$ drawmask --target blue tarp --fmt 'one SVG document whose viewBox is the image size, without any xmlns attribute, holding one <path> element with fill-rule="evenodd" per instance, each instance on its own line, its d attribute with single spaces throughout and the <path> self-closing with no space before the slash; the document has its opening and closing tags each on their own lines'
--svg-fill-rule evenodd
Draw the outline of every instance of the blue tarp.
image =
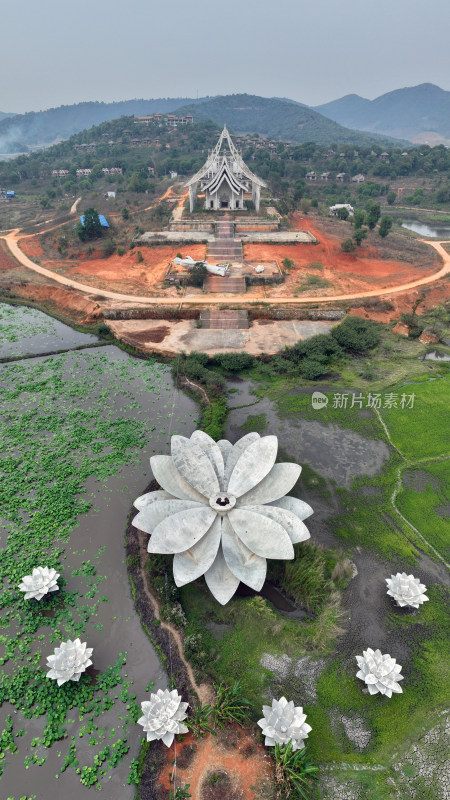
<svg viewBox="0 0 450 800">
<path fill-rule="evenodd" d="M 98 217 L 101 225 L 103 227 L 109 228 L 109 225 L 104 215 L 98 213 Z M 81 223 L 84 228 L 84 216 L 83 214 L 80 218 Z"/>
<path fill-rule="evenodd" d="M 9 197 L 15 197 L 15 191 L 9 190 L 6 192 L 6 196 Z"/>
</svg>

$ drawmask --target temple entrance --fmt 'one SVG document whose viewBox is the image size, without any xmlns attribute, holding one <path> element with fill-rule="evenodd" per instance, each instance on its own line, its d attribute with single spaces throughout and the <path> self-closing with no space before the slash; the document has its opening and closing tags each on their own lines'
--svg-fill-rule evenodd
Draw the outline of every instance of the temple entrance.
<svg viewBox="0 0 450 800">
<path fill-rule="evenodd" d="M 229 204 L 228 201 L 221 201 L 221 208 L 228 208 Z"/>
</svg>

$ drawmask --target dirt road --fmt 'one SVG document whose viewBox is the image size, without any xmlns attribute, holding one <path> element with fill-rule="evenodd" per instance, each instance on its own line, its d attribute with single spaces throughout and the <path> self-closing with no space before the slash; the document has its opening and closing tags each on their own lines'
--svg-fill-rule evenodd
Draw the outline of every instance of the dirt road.
<svg viewBox="0 0 450 800">
<path fill-rule="evenodd" d="M 20 232 L 16 230 L 2 236 L 13 256 L 24 266 L 56 282 L 92 296 L 98 294 L 110 300 L 137 304 L 156 305 L 204 305 L 231 304 L 247 305 L 255 303 L 255 297 L 242 295 L 210 295 L 188 298 L 157 296 L 151 297 L 123 294 L 101 289 L 97 290 L 91 286 L 66 278 L 33 262 L 23 253 L 18 244 Z M 391 295 L 404 292 L 436 282 L 450 273 L 450 255 L 441 245 L 448 244 L 448 240 L 433 242 L 426 240 L 420 240 L 435 249 L 442 259 L 443 263 L 442 268 L 433 274 L 404 284 L 386 288 L 366 291 L 362 292 L 321 297 L 306 295 L 299 297 L 272 296 L 270 301 L 271 305 L 302 305 L 312 303 L 316 305 L 338 302 Z"/>
</svg>

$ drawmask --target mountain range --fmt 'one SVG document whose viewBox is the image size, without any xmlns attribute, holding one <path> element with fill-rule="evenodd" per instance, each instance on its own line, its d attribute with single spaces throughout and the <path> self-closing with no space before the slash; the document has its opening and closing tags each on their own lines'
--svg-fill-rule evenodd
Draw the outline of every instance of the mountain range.
<svg viewBox="0 0 450 800">
<path fill-rule="evenodd" d="M 431 83 L 425 83 L 412 87 L 407 87 L 386 93 L 373 100 L 369 100 L 356 94 L 350 94 L 325 104 L 314 106 L 315 110 L 344 126 L 366 131 L 405 139 L 418 144 L 427 143 L 432 146 L 441 143 L 450 144 L 450 93 Z"/>
<path fill-rule="evenodd" d="M 450 93 L 430 83 L 399 89 L 382 95 L 372 101 L 353 93 L 328 103 L 313 107 L 285 98 L 267 98 L 244 94 L 197 98 L 180 98 L 138 99 L 111 103 L 87 102 L 18 115 L 9 115 L 0 111 L 0 153 L 26 152 L 30 149 L 47 146 L 100 123 L 124 116 L 176 112 L 180 114 L 192 113 L 196 120 L 212 120 L 220 125 L 225 123 L 236 133 L 257 133 L 270 138 L 302 143 L 312 140 L 322 144 L 343 143 L 389 146 L 395 144 L 404 146 L 406 142 L 435 144 L 450 143 Z"/>
</svg>

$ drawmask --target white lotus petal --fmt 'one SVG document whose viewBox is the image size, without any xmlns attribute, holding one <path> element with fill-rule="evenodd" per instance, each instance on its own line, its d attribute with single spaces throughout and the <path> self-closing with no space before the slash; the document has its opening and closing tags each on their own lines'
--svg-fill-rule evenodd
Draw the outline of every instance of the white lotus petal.
<svg viewBox="0 0 450 800">
<path fill-rule="evenodd" d="M 234 594 L 239 584 L 239 579 L 231 572 L 226 563 L 223 554 L 221 547 L 218 552 L 215 560 L 210 568 L 205 574 L 205 579 L 209 589 L 218 602 L 224 605 L 229 601 Z"/>
<path fill-rule="evenodd" d="M 224 488 L 226 489 L 231 475 L 234 468 L 241 455 L 251 444 L 260 439 L 260 435 L 255 432 L 251 432 L 243 437 L 234 444 L 231 451 L 228 455 L 225 461 Z"/>
<path fill-rule="evenodd" d="M 148 552 L 166 554 L 182 552 L 189 549 L 205 535 L 213 523 L 217 513 L 207 506 L 200 506 L 181 511 L 165 519 L 154 529 L 147 546 Z"/>
<path fill-rule="evenodd" d="M 207 498 L 220 491 L 219 481 L 215 471 L 207 455 L 199 446 L 180 436 L 173 436 L 171 442 L 171 455 L 176 468 L 183 478 L 195 489 Z"/>
<path fill-rule="evenodd" d="M 270 503 L 281 498 L 291 490 L 299 478 L 301 471 L 301 467 L 293 463 L 281 463 L 274 465 L 268 475 L 253 488 L 240 497 L 238 503 L 239 506 L 245 505 L 246 506 Z"/>
<path fill-rule="evenodd" d="M 133 518 L 132 523 L 134 527 L 147 533 L 152 534 L 157 526 L 165 519 L 185 510 L 196 508 L 197 509 L 207 509 L 205 505 L 194 501 L 174 499 L 157 501 L 145 507 Z"/>
<path fill-rule="evenodd" d="M 227 491 L 237 497 L 240 497 L 262 481 L 270 471 L 274 465 L 277 453 L 278 444 L 276 436 L 267 436 L 255 441 L 246 448 L 238 460 L 231 474 L 227 489 Z"/>
<path fill-rule="evenodd" d="M 135 500 L 133 504 L 136 509 L 141 510 L 146 507 L 159 500 L 168 499 L 177 499 L 168 492 L 164 490 L 157 490 L 143 495 L 139 497 Z"/>
<path fill-rule="evenodd" d="M 283 527 L 288 535 L 293 544 L 301 542 L 310 538 L 310 533 L 302 521 L 294 514 L 286 509 L 262 505 L 260 506 L 252 506 L 249 510 L 266 516 L 273 520 Z"/>
<path fill-rule="evenodd" d="M 190 441 L 199 446 L 207 455 L 216 473 L 221 488 L 223 487 L 224 469 L 224 460 L 220 449 L 215 441 L 203 431 L 197 430 L 191 436 Z"/>
<path fill-rule="evenodd" d="M 287 496 L 269 504 L 273 506 L 285 509 L 296 515 L 300 520 L 304 520 L 313 514 L 313 509 L 305 502 L 297 498 L 291 496 Z"/>
<path fill-rule="evenodd" d="M 171 456 L 161 455 L 157 455 L 150 458 L 150 465 L 155 479 L 161 487 L 175 497 L 180 499 L 195 500 L 201 502 L 205 501 L 204 497 L 191 486 L 178 472 L 172 460 Z"/>
<path fill-rule="evenodd" d="M 225 466 L 227 461 L 234 449 L 232 444 L 228 440 L 222 439 L 217 442 L 217 443 L 222 455 Z"/>
<path fill-rule="evenodd" d="M 220 543 L 221 537 L 222 519 L 217 515 L 212 525 L 206 534 L 195 544 L 188 550 L 175 554 L 173 562 L 173 572 L 175 583 L 179 587 L 197 579 L 207 571 L 215 560 Z"/>
<path fill-rule="evenodd" d="M 268 517 L 249 509 L 234 508 L 228 515 L 231 525 L 238 536 L 251 551 L 265 558 L 282 559 L 294 559 L 294 552 L 292 544 L 288 535 L 282 526 Z"/>
<path fill-rule="evenodd" d="M 234 531 L 227 517 L 224 517 L 222 528 L 222 547 L 225 560 L 229 568 L 238 579 L 258 592 L 262 587 L 266 578 L 267 566 L 266 559 L 259 556 L 250 550 L 246 546 L 238 537 Z"/>
</svg>

